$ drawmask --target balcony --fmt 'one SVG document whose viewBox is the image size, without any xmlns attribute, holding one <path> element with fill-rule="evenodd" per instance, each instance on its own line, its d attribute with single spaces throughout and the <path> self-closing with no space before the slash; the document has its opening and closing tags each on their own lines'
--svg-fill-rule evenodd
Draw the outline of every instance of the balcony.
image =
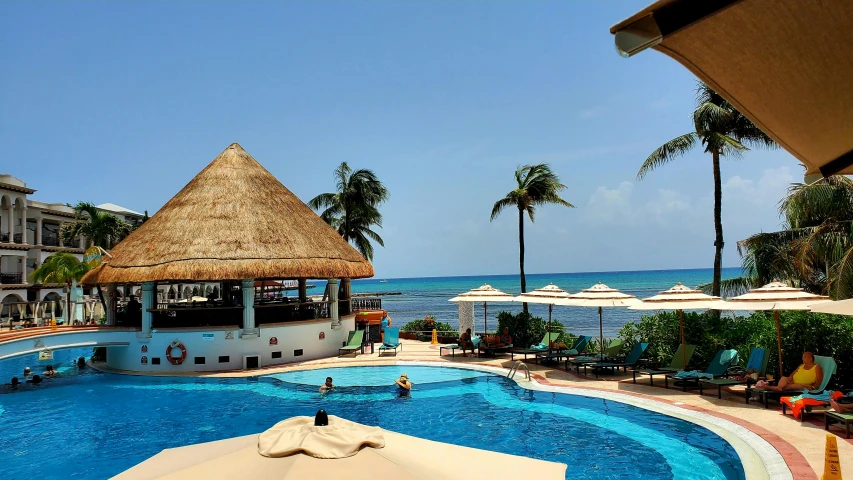
<svg viewBox="0 0 853 480">
<path fill-rule="evenodd" d="M 23 274 L 21 273 L 0 273 L 0 284 L 23 284 L 22 280 Z"/>
<path fill-rule="evenodd" d="M 58 235 L 54 234 L 49 235 L 47 234 L 42 234 L 42 245 L 46 246 L 50 246 L 59 247 L 60 245 L 60 241 Z"/>
<path fill-rule="evenodd" d="M 20 244 L 24 243 L 23 240 L 23 234 L 19 233 L 15 233 L 13 236 L 8 233 L 4 234 L 0 234 L 0 243 L 14 243 Z M 10 241 L 11 238 L 11 242 Z"/>
<path fill-rule="evenodd" d="M 375 297 L 355 297 L 351 299 L 351 311 L 366 310 L 382 310 L 382 303 L 381 298 Z"/>
</svg>

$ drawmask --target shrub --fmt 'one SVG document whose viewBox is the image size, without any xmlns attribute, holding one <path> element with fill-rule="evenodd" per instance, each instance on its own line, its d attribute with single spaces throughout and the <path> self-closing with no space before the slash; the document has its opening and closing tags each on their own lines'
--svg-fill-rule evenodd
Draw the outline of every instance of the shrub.
<svg viewBox="0 0 853 480">
<path fill-rule="evenodd" d="M 744 317 L 721 316 L 718 321 L 712 314 L 684 312 L 685 342 L 697 346 L 689 368 L 704 368 L 721 348 L 732 348 L 738 350 L 741 365 L 745 365 L 752 348 L 759 347 L 767 349 L 770 356 L 768 363 L 768 372 L 778 376 L 778 363 L 776 330 L 772 312 L 756 312 Z M 782 346 L 785 375 L 790 374 L 801 362 L 802 351 L 811 351 L 818 355 L 831 356 L 836 360 L 839 368 L 828 386 L 846 390 L 853 387 L 853 318 L 812 313 L 805 311 L 780 311 L 780 322 L 782 326 Z M 680 343 L 677 312 L 663 312 L 649 316 L 643 316 L 639 322 L 625 324 L 619 333 L 628 348 L 641 341 L 650 343 L 645 356 L 655 363 L 668 364 Z"/>
<path fill-rule="evenodd" d="M 521 312 L 517 314 L 513 314 L 509 312 L 503 311 L 497 315 L 498 323 L 498 333 L 502 332 L 504 328 L 508 328 L 510 333 L 513 338 L 513 344 L 518 347 L 527 347 L 539 343 L 545 335 L 548 323 L 540 317 L 535 317 L 528 313 Z M 565 332 L 565 328 L 559 321 L 551 321 L 551 332 L 560 332 L 559 340 L 568 344 L 572 341 Z"/>
<path fill-rule="evenodd" d="M 427 316 L 423 319 L 417 319 L 404 324 L 400 331 L 411 332 L 418 332 L 425 331 L 430 332 L 434 329 L 440 332 L 455 332 L 455 329 L 450 324 L 436 321 L 434 316 Z"/>
</svg>

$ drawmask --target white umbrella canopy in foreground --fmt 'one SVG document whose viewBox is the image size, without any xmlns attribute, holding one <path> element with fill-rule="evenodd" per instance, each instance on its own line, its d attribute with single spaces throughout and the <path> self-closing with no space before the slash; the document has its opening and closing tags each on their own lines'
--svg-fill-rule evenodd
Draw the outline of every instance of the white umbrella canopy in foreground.
<svg viewBox="0 0 853 480">
<path fill-rule="evenodd" d="M 487 319 L 487 302 L 512 302 L 515 298 L 512 294 L 505 293 L 492 287 L 485 283 L 484 285 L 461 294 L 449 300 L 451 302 L 483 302 L 484 310 L 484 335 L 487 331 L 486 321 Z"/>
<path fill-rule="evenodd" d="M 603 359 L 605 349 L 603 338 L 603 318 L 602 309 L 610 307 L 628 307 L 640 302 L 635 296 L 623 293 L 616 289 L 611 288 L 600 282 L 576 294 L 570 295 L 568 299 L 559 301 L 556 305 L 588 307 L 598 307 L 600 330 L 600 350 L 601 356 Z"/>
<path fill-rule="evenodd" d="M 548 330 L 550 334 L 551 328 L 553 306 L 559 300 L 564 300 L 570 298 L 570 294 L 552 283 L 544 287 L 530 292 L 523 293 L 518 296 L 514 297 L 514 301 L 519 302 L 528 303 L 547 304 L 549 307 Z"/>
<path fill-rule="evenodd" d="M 845 299 L 847 300 L 833 301 L 821 301 L 817 303 L 810 303 L 811 312 L 838 315 L 853 316 L 853 299 Z"/>
<path fill-rule="evenodd" d="M 333 416 L 328 416 L 327 426 L 316 426 L 314 417 L 295 417 L 282 421 L 263 433 L 165 450 L 115 477 L 119 480 L 176 479 L 201 478 L 208 480 L 248 478 L 255 480 L 282 480 L 340 478 L 367 480 L 386 478 L 397 480 L 425 480 L 429 479 L 466 480 L 473 478 L 534 478 L 548 480 L 564 479 L 567 466 L 563 464 L 492 452 L 425 440 L 363 425 Z M 321 410 L 318 417 L 326 415 Z"/>
<path fill-rule="evenodd" d="M 684 331 L 683 310 L 705 310 L 713 308 L 721 301 L 720 297 L 713 296 L 705 294 L 698 290 L 692 289 L 678 282 L 675 286 L 654 296 L 644 299 L 639 303 L 628 308 L 631 310 L 674 310 L 679 312 L 679 322 L 682 356 L 682 364 L 686 369 L 686 349 Z"/>
<path fill-rule="evenodd" d="M 800 288 L 795 288 L 781 282 L 775 281 L 758 288 L 754 289 L 745 294 L 731 298 L 712 307 L 717 310 L 742 311 L 773 311 L 777 334 L 777 344 L 779 360 L 779 378 L 784 377 L 782 359 L 781 334 L 781 325 L 779 317 L 779 311 L 786 310 L 810 310 L 811 305 L 828 300 L 830 297 L 808 293 Z"/>
</svg>

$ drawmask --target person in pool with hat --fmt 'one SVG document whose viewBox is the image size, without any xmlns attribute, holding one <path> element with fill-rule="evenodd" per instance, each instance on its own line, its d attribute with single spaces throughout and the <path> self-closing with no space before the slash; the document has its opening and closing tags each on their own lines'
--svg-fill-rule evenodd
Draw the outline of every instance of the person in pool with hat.
<svg viewBox="0 0 853 480">
<path fill-rule="evenodd" d="M 410 382 L 406 373 L 401 373 L 400 377 L 395 381 L 396 385 L 400 388 L 406 390 L 410 390 L 413 384 Z"/>
</svg>

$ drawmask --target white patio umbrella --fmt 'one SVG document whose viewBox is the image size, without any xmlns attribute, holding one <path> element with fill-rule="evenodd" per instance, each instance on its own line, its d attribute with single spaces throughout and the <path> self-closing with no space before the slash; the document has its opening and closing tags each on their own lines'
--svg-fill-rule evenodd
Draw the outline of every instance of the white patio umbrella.
<svg viewBox="0 0 853 480">
<path fill-rule="evenodd" d="M 487 322 L 487 302 L 513 302 L 514 296 L 496 289 L 485 283 L 484 285 L 459 295 L 449 300 L 452 302 L 483 302 L 484 310 L 484 335 L 487 330 L 486 320 Z"/>
<path fill-rule="evenodd" d="M 363 425 L 333 416 L 328 416 L 327 426 L 317 425 L 314 417 L 295 417 L 282 421 L 263 433 L 165 450 L 113 478 L 121 480 L 204 478 L 209 480 L 247 478 L 258 480 L 292 480 L 310 478 L 343 478 L 359 480 L 373 480 L 377 478 L 392 478 L 396 480 L 429 479 L 468 480 L 471 476 L 471 467 L 485 478 L 520 478 L 527 477 L 554 480 L 565 478 L 566 464 L 558 463 L 435 442 Z"/>
<path fill-rule="evenodd" d="M 598 307 L 600 334 L 600 348 L 602 359 L 605 351 L 603 337 L 603 308 L 616 307 L 626 307 L 640 302 L 635 296 L 623 293 L 600 282 L 587 289 L 585 289 L 578 293 L 570 295 L 568 299 L 558 301 L 556 305 L 588 307 Z"/>
<path fill-rule="evenodd" d="M 553 306 L 557 300 L 569 299 L 570 294 L 552 283 L 544 287 L 530 292 L 523 293 L 515 297 L 513 301 L 528 303 L 547 304 L 549 312 L 548 325 L 548 332 L 551 333 L 552 313 Z"/>
<path fill-rule="evenodd" d="M 788 310 L 810 310 L 810 306 L 829 299 L 830 297 L 808 293 L 799 288 L 795 288 L 781 282 L 774 281 L 759 288 L 753 289 L 746 294 L 731 298 L 724 302 L 720 302 L 712 308 L 719 310 L 739 311 L 773 311 L 777 334 L 777 343 L 779 360 L 780 379 L 783 375 L 781 336 L 781 325 L 779 317 L 779 311 Z"/>
<path fill-rule="evenodd" d="M 853 316 L 853 299 L 845 299 L 847 300 L 834 301 L 826 300 L 810 304 L 810 308 L 812 312 L 819 313 L 838 315 Z"/>
<path fill-rule="evenodd" d="M 654 296 L 644 299 L 639 303 L 628 308 L 631 310 L 674 310 L 679 312 L 679 321 L 682 356 L 682 365 L 686 369 L 686 349 L 684 333 L 683 310 L 704 310 L 711 309 L 721 301 L 720 297 L 705 294 L 700 291 L 685 286 L 678 282 L 675 286 Z"/>
</svg>

